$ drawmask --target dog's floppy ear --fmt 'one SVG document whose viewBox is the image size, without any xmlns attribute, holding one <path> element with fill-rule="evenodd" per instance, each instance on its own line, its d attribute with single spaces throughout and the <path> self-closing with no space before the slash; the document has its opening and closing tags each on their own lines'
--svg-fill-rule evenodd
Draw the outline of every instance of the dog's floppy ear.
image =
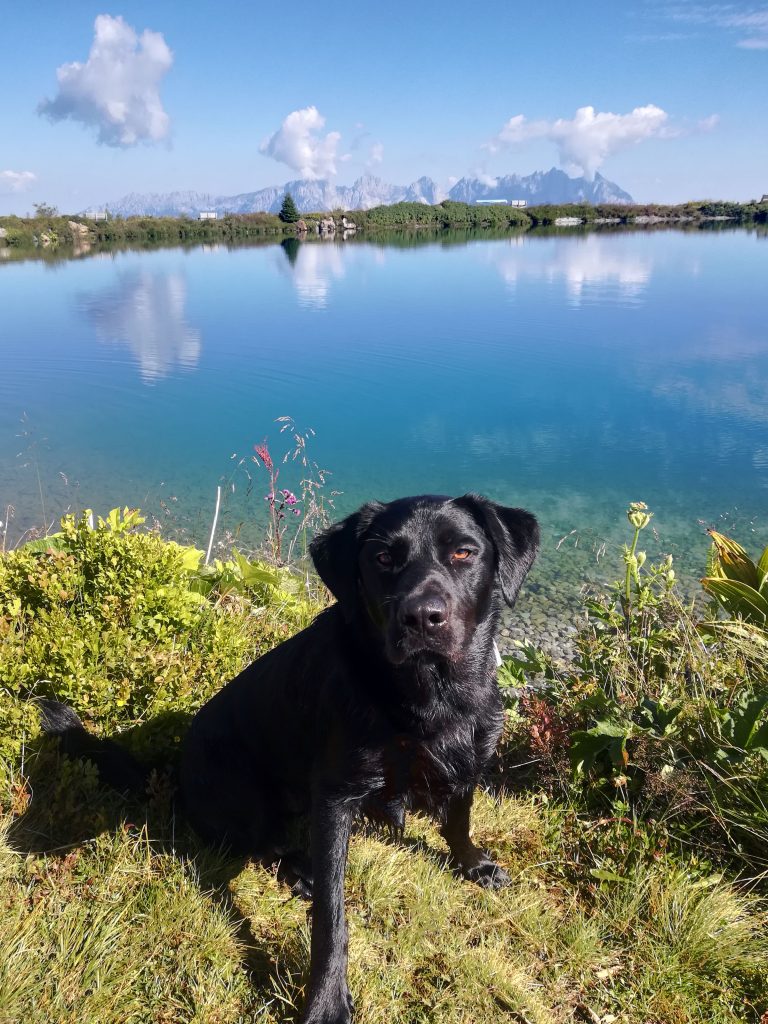
<svg viewBox="0 0 768 1024">
<path fill-rule="evenodd" d="M 369 503 L 351 515 L 327 528 L 313 539 L 310 545 L 310 554 L 316 570 L 322 581 L 338 601 L 344 618 L 348 623 L 354 619 L 358 592 L 358 542 L 362 532 L 367 528 L 373 517 L 383 506 L 378 503 Z"/>
<path fill-rule="evenodd" d="M 511 607 L 515 602 L 522 584 L 529 571 L 538 551 L 540 536 L 538 522 L 532 514 L 522 509 L 505 507 L 479 495 L 469 494 L 456 500 L 455 504 L 468 510 L 485 530 L 496 548 L 498 579 L 505 602 Z"/>
</svg>

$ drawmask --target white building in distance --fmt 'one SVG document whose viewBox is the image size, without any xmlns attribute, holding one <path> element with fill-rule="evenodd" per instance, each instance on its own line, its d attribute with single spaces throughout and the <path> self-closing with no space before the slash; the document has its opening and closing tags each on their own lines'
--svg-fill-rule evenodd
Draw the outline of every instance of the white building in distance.
<svg viewBox="0 0 768 1024">
<path fill-rule="evenodd" d="M 527 200 L 523 199 L 515 199 L 509 200 L 508 199 L 497 199 L 478 199 L 476 202 L 477 205 L 508 205 L 520 208 L 527 206 Z"/>
</svg>

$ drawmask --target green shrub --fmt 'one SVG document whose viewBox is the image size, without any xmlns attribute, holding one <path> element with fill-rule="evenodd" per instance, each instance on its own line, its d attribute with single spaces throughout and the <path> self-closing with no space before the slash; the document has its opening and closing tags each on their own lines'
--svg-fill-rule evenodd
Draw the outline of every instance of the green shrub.
<svg viewBox="0 0 768 1024">
<path fill-rule="evenodd" d="M 624 576 L 605 594 L 586 598 L 587 623 L 577 635 L 575 662 L 559 666 L 539 650 L 525 649 L 519 657 L 506 659 L 500 678 L 511 694 L 509 742 L 516 756 L 521 748 L 536 763 L 535 782 L 584 807 L 611 807 L 615 813 L 661 818 L 678 837 L 696 829 L 701 844 L 710 846 L 714 857 L 744 859 L 753 869 L 768 865 L 768 644 L 763 630 L 746 622 L 726 623 L 715 631 L 712 623 L 699 623 L 695 606 L 686 606 L 678 599 L 671 557 L 650 565 L 637 543 L 652 514 L 636 502 L 627 513 L 633 528 L 632 542 L 623 548 Z M 534 676 L 544 681 L 543 690 L 520 693 L 519 686 Z"/>
<path fill-rule="evenodd" d="M 0 753 L 5 761 L 6 789 L 9 772 L 20 757 L 23 743 L 36 733 L 33 697 L 48 696 L 71 705 L 88 725 L 110 734 L 152 721 L 166 723 L 173 736 L 154 735 L 151 726 L 141 731 L 142 742 L 177 743 L 175 715 L 191 713 L 249 661 L 309 622 L 320 606 L 308 596 L 291 572 L 248 561 L 236 553 L 234 561 L 201 566 L 202 552 L 162 540 L 157 534 L 141 531 L 141 516 L 116 510 L 92 525 L 91 513 L 63 519 L 61 533 L 30 544 L 0 558 Z"/>
</svg>

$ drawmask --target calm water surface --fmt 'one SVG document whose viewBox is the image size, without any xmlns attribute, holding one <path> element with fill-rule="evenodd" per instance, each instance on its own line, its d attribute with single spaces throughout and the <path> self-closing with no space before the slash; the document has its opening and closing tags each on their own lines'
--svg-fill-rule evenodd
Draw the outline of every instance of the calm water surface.
<svg viewBox="0 0 768 1024">
<path fill-rule="evenodd" d="M 252 495 L 232 455 L 245 456 L 266 437 L 276 453 L 286 449 L 273 420 L 287 414 L 316 433 L 310 454 L 332 473 L 340 512 L 366 500 L 410 493 L 479 491 L 535 510 L 544 525 L 547 551 L 541 572 L 554 578 L 584 572 L 601 540 L 623 534 L 626 502 L 643 499 L 655 510 L 660 549 L 673 550 L 697 573 L 706 547 L 701 523 L 725 523 L 753 547 L 768 540 L 768 322 L 765 315 L 768 239 L 746 231 L 564 235 L 397 247 L 362 242 L 116 253 L 50 264 L 6 260 L 0 268 L 0 501 L 16 508 L 11 534 L 71 506 L 140 505 L 188 526 L 199 541 L 208 530 L 218 481 L 232 479 L 223 522 L 231 529 L 263 513 L 265 482 L 257 479 Z M 280 483 L 296 489 L 298 475 L 286 465 Z M 556 552 L 557 540 L 577 530 Z"/>
</svg>

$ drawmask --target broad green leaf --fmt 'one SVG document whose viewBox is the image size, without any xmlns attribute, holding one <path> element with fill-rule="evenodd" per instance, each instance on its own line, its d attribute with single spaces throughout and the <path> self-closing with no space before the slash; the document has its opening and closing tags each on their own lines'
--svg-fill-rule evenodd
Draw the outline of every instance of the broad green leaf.
<svg viewBox="0 0 768 1024">
<path fill-rule="evenodd" d="M 768 760 L 768 720 L 754 731 L 750 739 L 750 743 L 749 752 L 761 755 L 764 759 Z"/>
<path fill-rule="evenodd" d="M 63 533 L 57 533 L 45 537 L 30 541 L 22 545 L 22 550 L 30 552 L 46 552 L 50 550 L 55 551 L 67 550 L 69 545 L 69 541 Z"/>
<path fill-rule="evenodd" d="M 191 579 L 188 587 L 190 592 L 206 597 L 212 592 L 216 584 L 215 578 L 209 578 L 203 576 Z"/>
<path fill-rule="evenodd" d="M 748 752 L 753 751 L 756 745 L 761 746 L 763 740 L 768 740 L 768 722 L 762 728 L 758 725 L 765 710 L 768 706 L 768 697 L 760 697 L 748 701 L 741 706 L 737 706 L 730 711 L 728 717 L 732 726 L 730 739 L 738 748 Z"/>
<path fill-rule="evenodd" d="M 573 770 L 578 774 L 587 774 L 592 768 L 598 756 L 607 751 L 611 742 L 611 737 L 604 735 L 596 735 L 591 732 L 577 731 L 572 734 L 572 741 L 569 753 Z"/>
<path fill-rule="evenodd" d="M 201 561 L 204 556 L 204 552 L 192 546 L 181 546 L 177 545 L 181 558 L 181 567 L 186 572 L 194 572 L 200 568 Z"/>
<path fill-rule="evenodd" d="M 701 582 L 704 589 L 713 594 L 728 614 L 732 616 L 739 616 L 749 621 L 764 625 L 768 619 L 768 601 L 754 588 L 736 580 L 705 577 Z"/>
<path fill-rule="evenodd" d="M 758 590 L 760 583 L 757 567 L 741 545 L 717 531 L 711 530 L 709 532 L 717 552 L 718 566 L 717 577 L 721 573 L 727 579 L 745 584 Z"/>
<path fill-rule="evenodd" d="M 626 738 L 632 726 L 621 725 L 606 719 L 602 719 L 597 721 L 594 727 L 588 730 L 589 734 L 596 736 L 605 736 L 613 738 Z"/>
<path fill-rule="evenodd" d="M 759 589 L 764 593 L 768 588 L 768 546 L 766 546 L 757 564 L 757 570 L 759 581 Z"/>
</svg>

